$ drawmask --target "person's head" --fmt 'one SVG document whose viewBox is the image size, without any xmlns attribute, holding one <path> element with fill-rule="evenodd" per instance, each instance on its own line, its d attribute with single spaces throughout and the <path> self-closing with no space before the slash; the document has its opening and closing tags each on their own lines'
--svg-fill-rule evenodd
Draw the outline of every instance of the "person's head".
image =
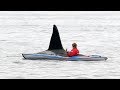
<svg viewBox="0 0 120 90">
<path fill-rule="evenodd" d="M 73 43 L 72 46 L 73 48 L 77 48 L 77 44 L 75 43 Z"/>
</svg>

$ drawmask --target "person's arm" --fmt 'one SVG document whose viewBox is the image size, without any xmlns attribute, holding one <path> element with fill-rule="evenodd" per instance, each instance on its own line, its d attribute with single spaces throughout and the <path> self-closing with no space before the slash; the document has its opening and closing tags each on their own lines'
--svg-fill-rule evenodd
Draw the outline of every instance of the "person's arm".
<svg viewBox="0 0 120 90">
<path fill-rule="evenodd" d="M 71 57 L 75 55 L 75 52 L 71 51 L 66 54 L 70 57 Z"/>
</svg>

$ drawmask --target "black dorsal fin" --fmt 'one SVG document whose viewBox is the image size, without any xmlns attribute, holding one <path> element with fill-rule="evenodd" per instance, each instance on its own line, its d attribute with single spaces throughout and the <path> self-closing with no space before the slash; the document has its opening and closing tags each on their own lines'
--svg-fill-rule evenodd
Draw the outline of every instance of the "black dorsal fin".
<svg viewBox="0 0 120 90">
<path fill-rule="evenodd" d="M 63 49 L 63 48 L 59 34 L 58 30 L 56 25 L 53 25 L 53 31 L 50 42 L 48 50 L 54 50 L 59 49 Z"/>
</svg>

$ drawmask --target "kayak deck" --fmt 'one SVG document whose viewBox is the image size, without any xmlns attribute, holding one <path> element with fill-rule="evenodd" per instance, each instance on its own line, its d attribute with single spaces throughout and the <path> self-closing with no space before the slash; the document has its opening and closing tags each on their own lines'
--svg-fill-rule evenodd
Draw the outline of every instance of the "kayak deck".
<svg viewBox="0 0 120 90">
<path fill-rule="evenodd" d="M 51 60 L 62 60 L 75 61 L 98 61 L 107 60 L 107 57 L 104 57 L 97 55 L 83 56 L 79 56 L 67 57 L 56 55 L 42 54 L 23 54 L 21 55 L 25 58 L 23 59 L 36 60 L 44 60 L 42 59 Z"/>
</svg>

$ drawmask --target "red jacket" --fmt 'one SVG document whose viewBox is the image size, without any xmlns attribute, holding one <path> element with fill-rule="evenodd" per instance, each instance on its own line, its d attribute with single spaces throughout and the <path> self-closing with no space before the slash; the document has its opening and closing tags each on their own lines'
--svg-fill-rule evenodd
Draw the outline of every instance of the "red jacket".
<svg viewBox="0 0 120 90">
<path fill-rule="evenodd" d="M 79 55 L 79 50 L 76 48 L 74 48 L 69 52 L 66 54 L 70 57 Z"/>
</svg>

